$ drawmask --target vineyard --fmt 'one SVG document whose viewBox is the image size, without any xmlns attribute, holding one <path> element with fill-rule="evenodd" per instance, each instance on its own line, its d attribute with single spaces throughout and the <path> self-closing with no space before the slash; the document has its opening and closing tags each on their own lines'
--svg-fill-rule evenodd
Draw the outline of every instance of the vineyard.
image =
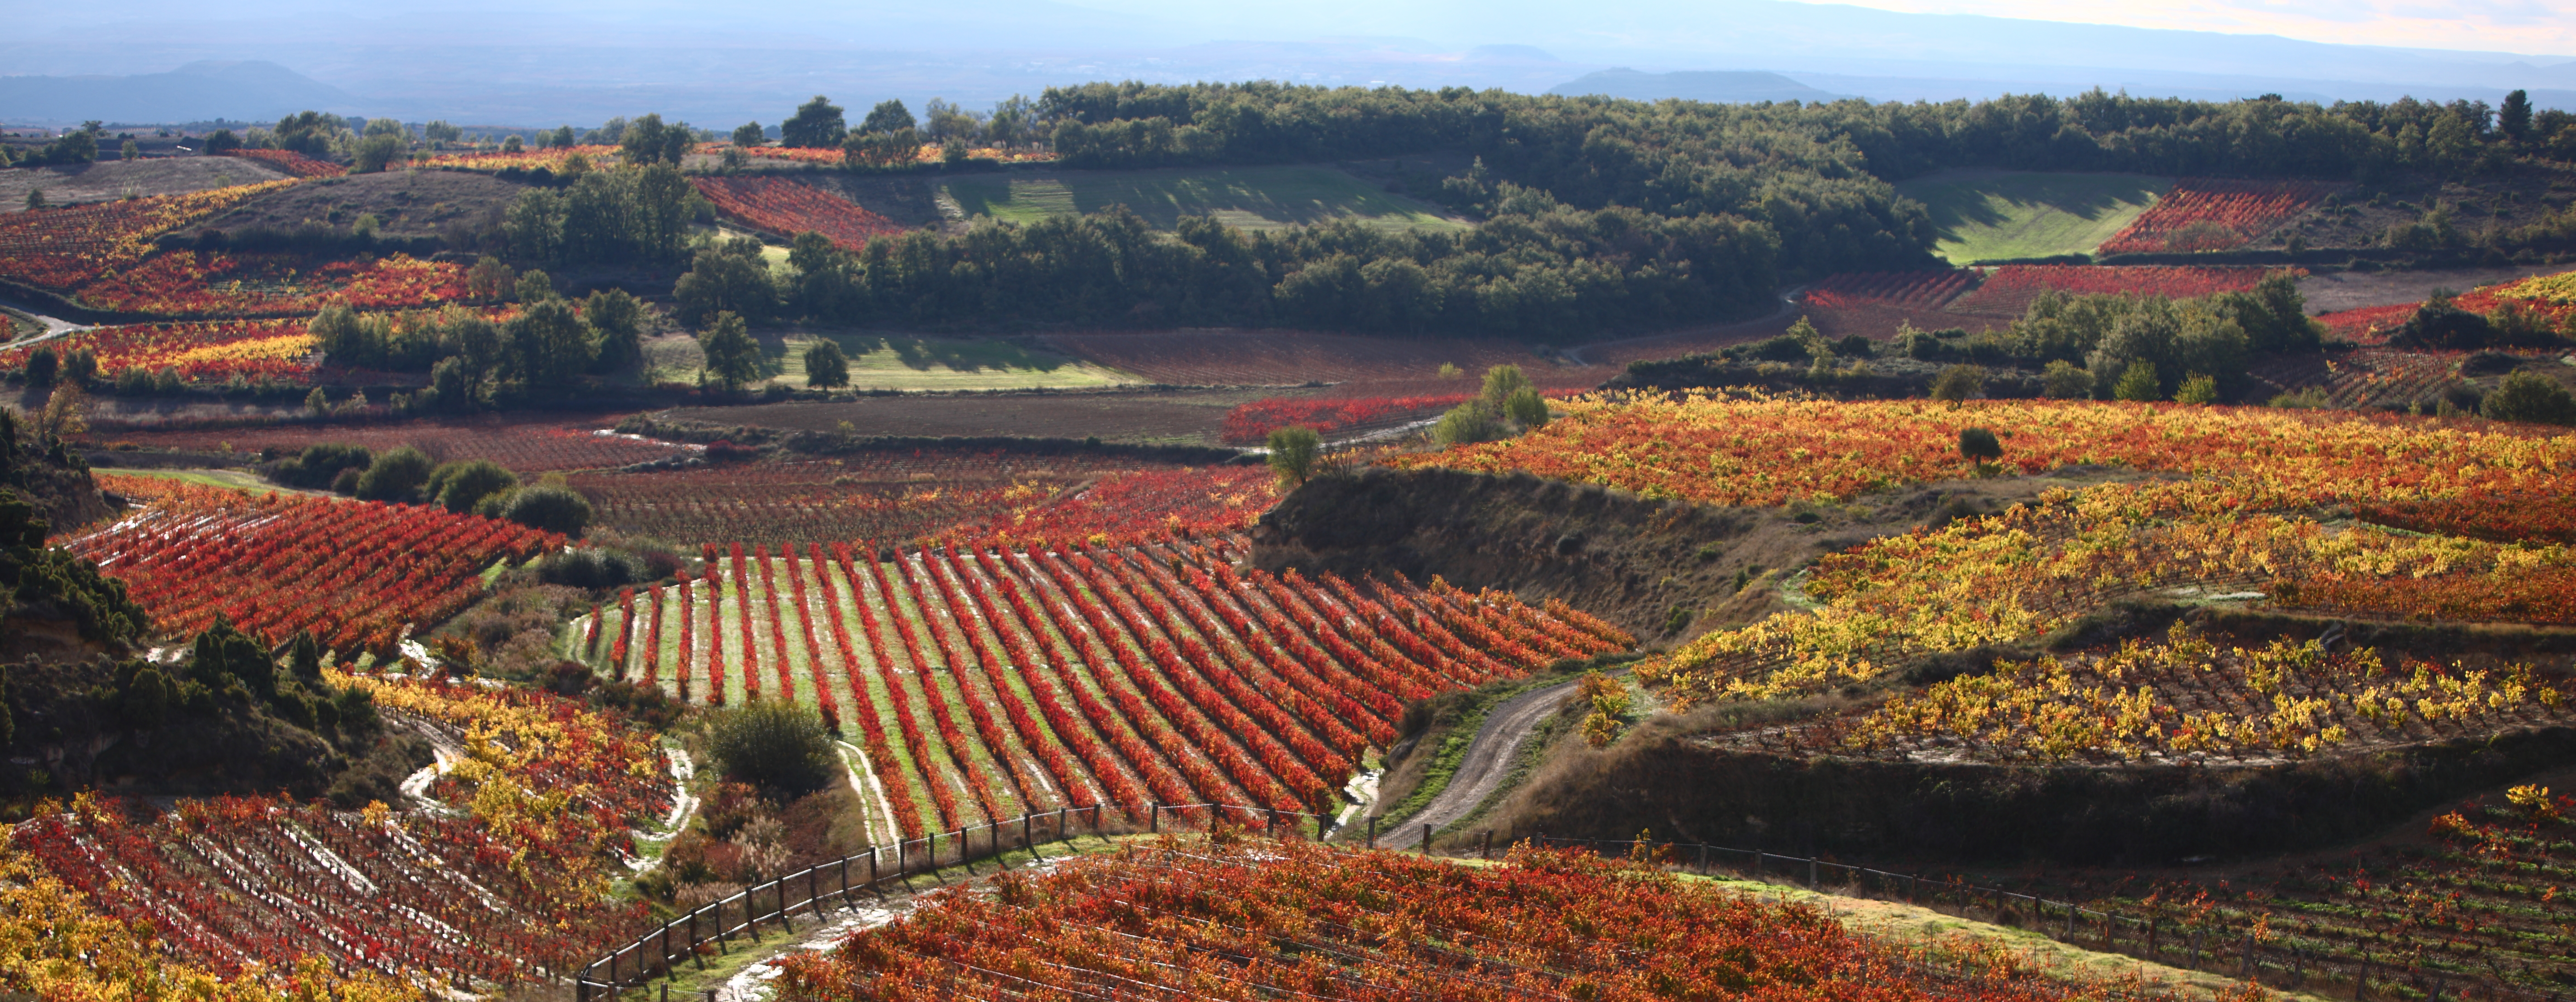
<svg viewBox="0 0 2576 1002">
<path fill-rule="evenodd" d="M 570 644 L 605 673 L 658 685 L 691 702 L 732 705 L 769 695 L 810 704 L 858 739 L 872 838 L 911 837 L 1058 807 L 1217 802 L 1308 812 L 1328 802 L 1369 746 L 1391 745 L 1404 702 L 1627 646 L 1634 641 L 1608 625 L 1557 603 L 1534 609 L 1505 594 L 1471 594 L 1446 586 L 1237 571 L 1226 548 L 1174 540 L 1155 544 L 1061 549 L 923 547 L 880 552 L 869 546 L 708 547 L 703 577 L 629 593 L 578 625 Z"/>
<path fill-rule="evenodd" d="M 67 290 L 82 286 L 109 271 L 123 268 L 151 253 L 154 238 L 222 213 L 251 198 L 295 184 L 291 179 L 173 195 L 128 199 L 12 213 L 0 218 L 0 276 L 48 289 Z"/>
<path fill-rule="evenodd" d="M 182 488 L 111 528 L 71 541 L 68 548 L 120 581 L 163 631 L 193 634 L 221 618 L 271 644 L 308 629 L 329 649 L 389 650 L 408 629 L 434 624 L 461 610 L 484 591 L 479 574 L 499 560 L 523 561 L 564 543 L 562 537 L 503 520 L 449 514 L 443 509 L 276 494 L 256 496 L 215 488 Z"/>
<path fill-rule="evenodd" d="M 2218 251 L 2238 248 L 2309 209 L 2334 190 L 2334 186 L 2317 182 L 2245 181 L 2185 178 L 2177 181 L 2170 191 L 2096 251 L 2103 254 Z"/>
<path fill-rule="evenodd" d="M 1971 269 L 1940 271 L 1836 274 L 1810 286 L 1803 300 L 1812 307 L 1820 309 L 1841 309 L 1864 303 L 1881 304 L 1924 310 L 1940 309 L 1978 285 L 1980 273 Z"/>
<path fill-rule="evenodd" d="M 1433 416 L 1476 396 L 1472 392 L 1429 395 L 1348 399 L 1316 398 L 1268 398 L 1236 407 L 1225 416 L 1219 439 L 1229 445 L 1249 446 L 1262 444 L 1272 430 L 1293 426 L 1307 427 L 1329 437 L 1368 427 L 1385 425 L 1399 421 Z"/>
<path fill-rule="evenodd" d="M 229 320 L 94 328 L 75 335 L 68 343 L 92 352 L 102 375 L 112 378 L 133 369 L 153 373 L 167 369 L 192 382 L 220 382 L 236 377 L 299 382 L 310 370 L 314 342 L 302 320 Z M 30 348 L 0 349 L 0 367 L 24 368 Z"/>
<path fill-rule="evenodd" d="M 426 261 L 403 255 L 313 264 L 299 255 L 202 253 L 182 250 L 163 252 L 131 268 L 81 285 L 76 295 L 81 301 L 100 309 L 168 316 L 232 316 L 262 314 L 310 314 L 337 300 L 362 309 L 413 308 L 471 301 L 462 264 Z"/>
<path fill-rule="evenodd" d="M 414 163 L 424 168 L 487 171 L 546 169 L 553 173 L 562 173 L 567 162 L 574 156 L 581 156 L 595 166 L 610 164 L 619 156 L 621 147 L 613 145 L 579 145 L 567 147 L 529 149 L 519 153 L 507 153 L 496 151 L 472 151 L 438 154 L 418 159 Z"/>
<path fill-rule="evenodd" d="M 2491 315 L 2508 306 L 2528 312 L 2542 322 L 2563 326 L 2576 312 L 2576 271 L 2535 277 L 2473 289 L 2456 297 L 2453 302 L 2458 308 L 2475 313 Z M 2402 303 L 2338 311 L 2319 315 L 2315 319 L 2326 327 L 2329 337 L 2369 345 L 2382 344 L 2421 308 L 2422 303 Z"/>
<path fill-rule="evenodd" d="M 2271 270 L 2260 267 L 2010 265 L 1997 268 L 1973 291 L 1951 302 L 1951 312 L 2009 319 L 2023 316 L 2031 302 L 2048 290 L 2068 294 L 2152 295 L 2178 299 L 2251 289 Z"/>
<path fill-rule="evenodd" d="M 238 149 L 222 155 L 254 160 L 287 173 L 299 179 L 339 177 L 348 174 L 348 168 L 330 162 L 312 158 L 290 150 L 262 149 Z"/>
<path fill-rule="evenodd" d="M 2360 409 L 2391 403 L 2408 404 L 2432 398 L 2456 380 L 2459 362 L 2465 353 L 2453 351 L 2406 351 L 2381 347 L 2367 347 L 2334 355 L 2293 355 L 2273 358 L 2253 369 L 2250 374 L 2283 392 L 2313 387 L 2326 389 L 2328 407 Z"/>
<path fill-rule="evenodd" d="M 1966 957 L 1866 940 L 1808 905 L 1767 902 L 1667 874 L 1648 864 L 1523 848 L 1502 866 L 1471 866 L 1428 858 L 1219 837 L 1206 843 L 1161 842 L 1120 855 L 1073 859 L 1046 873 L 998 877 L 996 893 L 946 895 L 893 924 L 860 932 L 829 951 L 799 952 L 782 973 L 780 998 L 794 1002 L 979 998 L 1327 998 L 1365 1000 L 1641 1000 L 1714 998 L 1719 991 L 1767 1000 L 2054 1000 L 2124 998 L 2148 995 L 2131 979 L 2097 983 L 2047 980 L 1999 953 Z"/>
<path fill-rule="evenodd" d="M 819 538 L 1089 540 L 1127 540 L 1179 531 L 1220 534 L 1240 531 L 1278 496 L 1272 475 L 1263 467 L 1149 468 L 1082 457 L 1004 456 L 1000 454 L 914 453 L 839 460 L 726 466 L 646 473 L 583 473 L 569 477 L 569 485 L 592 500 L 600 522 L 633 533 L 690 544 L 722 539 L 781 545 Z"/>
<path fill-rule="evenodd" d="M 874 237 L 902 234 L 909 229 L 844 198 L 789 179 L 763 176 L 703 176 L 691 178 L 693 185 L 722 211 L 766 232 L 788 236 L 810 231 L 819 233 L 843 248 L 858 250 Z"/>
<path fill-rule="evenodd" d="M 149 948 L 228 979 L 263 968 L 313 980 L 436 977 L 458 987 L 551 979 L 644 924 L 641 907 L 606 897 L 607 870 L 633 829 L 663 822 L 674 793 L 654 741 L 572 702 L 545 695 L 339 675 L 329 681 L 366 690 L 380 707 L 440 732 L 467 752 L 427 790 L 431 810 L 393 811 L 380 803 L 352 812 L 277 798 L 181 800 L 165 813 L 129 816 L 123 806 L 89 797 L 14 828 L 5 855 L 50 877 L 100 915 L 157 937 Z"/>
</svg>

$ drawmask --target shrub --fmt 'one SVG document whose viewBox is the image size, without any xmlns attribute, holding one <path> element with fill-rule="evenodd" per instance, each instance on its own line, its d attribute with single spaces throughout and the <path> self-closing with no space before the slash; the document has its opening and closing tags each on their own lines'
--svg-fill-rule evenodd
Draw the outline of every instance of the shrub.
<svg viewBox="0 0 2576 1002">
<path fill-rule="evenodd" d="M 722 777 L 749 783 L 781 794 L 796 794 L 818 789 L 831 780 L 833 771 L 831 740 L 820 714 L 808 707 L 779 700 L 759 700 L 739 708 L 712 713 L 708 726 L 708 750 Z"/>
<path fill-rule="evenodd" d="M 2090 397 L 2096 382 L 2095 377 L 2087 370 L 2061 359 L 2052 361 L 2045 367 L 2042 374 L 2043 392 L 2045 396 L 2057 399 L 2080 399 Z"/>
<path fill-rule="evenodd" d="M 518 487 L 517 476 L 491 460 L 477 460 L 447 462 L 436 468 L 422 487 L 423 500 L 445 507 L 448 511 L 461 514 L 476 511 L 480 503 L 490 496 Z"/>
<path fill-rule="evenodd" d="M 1480 400 L 1493 408 L 1500 409 L 1514 393 L 1531 388 L 1531 384 L 1521 369 L 1515 365 L 1498 365 L 1490 368 L 1485 375 Z"/>
<path fill-rule="evenodd" d="M 1524 387 L 1513 392 L 1503 403 L 1502 409 L 1505 417 L 1525 430 L 1541 428 L 1549 421 L 1549 410 L 1546 402 L 1534 388 Z"/>
<path fill-rule="evenodd" d="M 1313 429 L 1302 426 L 1289 426 L 1272 430 L 1268 436 L 1268 464 L 1283 483 L 1291 486 L 1302 485 L 1310 478 L 1321 450 L 1320 436 Z"/>
<path fill-rule="evenodd" d="M 414 447 L 401 446 L 376 456 L 356 485 L 355 496 L 363 500 L 410 502 L 416 500 L 420 489 L 429 479 L 436 468 L 435 461 Z"/>
<path fill-rule="evenodd" d="M 318 443 L 306 447 L 299 455 L 278 461 L 267 472 L 268 479 L 285 486 L 313 489 L 331 488 L 346 471 L 362 472 L 373 464 L 375 456 L 364 446 L 333 443 Z"/>
<path fill-rule="evenodd" d="M 540 486 L 520 489 L 488 498 L 486 512 L 539 529 L 578 538 L 585 532 L 593 515 L 591 504 L 579 493 L 563 487 Z"/>
<path fill-rule="evenodd" d="M 2186 378 L 2177 391 L 2174 398 L 2179 403 L 2194 405 L 2206 405 L 2216 403 L 2219 396 L 2215 378 L 2209 375 L 2195 373 Z"/>
<path fill-rule="evenodd" d="M 2289 409 L 2317 409 L 2329 406 L 2330 400 L 2325 390 L 2318 386 L 2311 386 L 2295 391 L 2276 395 L 2268 401 L 2268 406 Z"/>
<path fill-rule="evenodd" d="M 622 551 L 593 548 L 582 548 L 548 555 L 537 562 L 536 571 L 540 580 L 548 583 L 597 591 L 652 579 L 645 561 Z"/>
<path fill-rule="evenodd" d="M 2159 379 L 2152 362 L 2144 359 L 2136 359 L 2129 363 L 2113 388 L 2113 398 L 2124 401 L 2153 401 L 2161 398 Z"/>
<path fill-rule="evenodd" d="M 2576 395 L 2556 382 L 2533 372 L 2517 372 L 2507 375 L 2498 388 L 2483 399 L 2481 409 L 2485 416 L 2495 420 L 2543 423 L 2562 425 L 2576 425 Z"/>
<path fill-rule="evenodd" d="M 1505 430 L 1492 411 L 1480 400 L 1471 400 L 1445 413 L 1432 430 L 1432 438 L 1441 445 L 1448 446 L 1487 441 L 1502 437 Z"/>
</svg>

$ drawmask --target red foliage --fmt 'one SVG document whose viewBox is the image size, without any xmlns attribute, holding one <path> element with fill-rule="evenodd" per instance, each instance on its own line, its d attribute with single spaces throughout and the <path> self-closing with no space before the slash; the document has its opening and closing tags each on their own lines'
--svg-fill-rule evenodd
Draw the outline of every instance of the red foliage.
<svg viewBox="0 0 2576 1002">
<path fill-rule="evenodd" d="M 1943 271 L 1844 273 L 1830 276 L 1812 285 L 1804 298 L 1809 305 L 1822 309 L 1842 308 L 1862 303 L 1883 303 L 1916 309 L 1936 309 L 1978 285 L 1979 273 L 1971 269 L 1954 269 Z"/>
<path fill-rule="evenodd" d="M 2044 291 L 2053 290 L 2070 294 L 2158 295 L 2177 299 L 2252 289 L 2271 269 L 2256 267 L 2010 265 L 1997 268 L 1976 291 L 1957 300 L 1954 307 L 1958 312 L 2018 316 Z"/>
<path fill-rule="evenodd" d="M 2331 184 L 2297 181 L 2245 181 L 2184 178 L 2177 181 L 2172 190 L 2097 250 L 2104 254 L 2213 251 L 2237 248 L 2301 213 L 2333 190 Z"/>
<path fill-rule="evenodd" d="M 788 179 L 765 176 L 692 177 L 692 182 L 718 209 L 763 230 L 788 236 L 814 230 L 843 248 L 858 249 L 873 237 L 902 234 L 909 229 L 846 199 Z"/>
<path fill-rule="evenodd" d="M 268 149 L 238 149 L 222 155 L 254 160 L 299 178 L 323 178 L 344 176 L 350 171 L 344 166 L 312 158 L 293 151 Z"/>
</svg>

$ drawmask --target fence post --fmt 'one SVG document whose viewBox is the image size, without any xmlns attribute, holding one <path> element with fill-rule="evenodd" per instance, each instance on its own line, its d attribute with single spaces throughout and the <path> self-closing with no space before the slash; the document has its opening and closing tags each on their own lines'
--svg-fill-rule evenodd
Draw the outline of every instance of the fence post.
<svg viewBox="0 0 2576 1002">
<path fill-rule="evenodd" d="M 2354 996 L 2356 1002 L 2367 1002 L 2367 993 L 2371 962 L 2366 952 L 2360 962 L 2360 967 L 2355 979 Z"/>
<path fill-rule="evenodd" d="M 2069 942 L 2074 941 L 2078 907 L 2070 901 L 2067 905 L 2068 912 L 2064 939 Z"/>
<path fill-rule="evenodd" d="M 1265 827 L 1264 837 L 1276 839 L 1280 816 L 1278 809 L 1274 806 L 1269 809 Z"/>
<path fill-rule="evenodd" d="M 840 885 L 840 895 L 842 904 L 845 908 L 850 905 L 850 895 L 849 870 L 850 858 L 845 856 L 840 860 L 838 877 Z"/>
<path fill-rule="evenodd" d="M 1708 845 L 1704 843 L 1698 843 L 1696 869 L 1705 872 L 1708 868 Z"/>
<path fill-rule="evenodd" d="M 1023 848 L 1034 855 L 1033 828 L 1032 814 L 1024 811 L 1022 818 L 1023 836 Z"/>
<path fill-rule="evenodd" d="M 1479 855 L 1479 859 L 1490 860 L 1490 853 L 1492 838 L 1492 829 L 1486 829 L 1482 835 Z"/>
<path fill-rule="evenodd" d="M 793 934 L 793 928 L 786 899 L 788 894 L 786 885 L 789 878 L 783 877 L 772 882 L 777 906 L 777 917 L 783 932 Z"/>
<path fill-rule="evenodd" d="M 2240 973 L 2240 980 L 2252 980 L 2256 977 L 2257 967 L 2255 956 L 2256 943 L 2253 934 L 2250 930 L 2244 935 Z"/>
<path fill-rule="evenodd" d="M 908 840 L 898 839 L 898 854 L 897 867 L 899 875 L 905 873 L 908 865 Z"/>
<path fill-rule="evenodd" d="M 809 908 L 812 914 L 819 919 L 823 914 L 819 891 L 819 866 L 807 870 L 808 882 Z"/>
<path fill-rule="evenodd" d="M 1149 834 L 1159 834 L 1159 820 L 1162 807 L 1158 801 L 1151 805 L 1149 828 Z"/>
<path fill-rule="evenodd" d="M 1818 887 L 1817 862 L 1815 858 L 1811 856 L 1807 861 L 1809 863 L 1807 885 L 1810 890 L 1814 890 Z"/>
<path fill-rule="evenodd" d="M 1426 822 L 1422 827 L 1422 836 L 1419 848 L 1420 853 L 1426 856 L 1430 854 L 1433 832 L 1433 826 Z"/>
<path fill-rule="evenodd" d="M 687 937 L 690 953 L 700 969 L 703 970 L 705 965 L 703 958 L 698 952 L 696 948 L 702 941 L 698 933 L 698 919 L 702 909 L 693 909 L 688 915 L 688 930 Z"/>
<path fill-rule="evenodd" d="M 1372 815 L 1369 819 L 1366 844 L 1366 848 L 1374 850 L 1376 831 L 1378 819 Z"/>
</svg>

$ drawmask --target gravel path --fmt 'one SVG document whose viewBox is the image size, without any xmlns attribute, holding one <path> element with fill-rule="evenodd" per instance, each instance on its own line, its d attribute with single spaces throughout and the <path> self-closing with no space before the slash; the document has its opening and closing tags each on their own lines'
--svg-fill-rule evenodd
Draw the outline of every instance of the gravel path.
<svg viewBox="0 0 2576 1002">
<path fill-rule="evenodd" d="M 1435 831 L 1468 816 L 1499 788 L 1519 750 L 1539 724 L 1556 710 L 1565 697 L 1577 688 L 1578 682 L 1570 681 L 1522 693 L 1494 708 L 1481 724 L 1461 764 L 1446 786 L 1420 814 L 1408 821 L 1407 827 L 1432 824 Z"/>
</svg>

